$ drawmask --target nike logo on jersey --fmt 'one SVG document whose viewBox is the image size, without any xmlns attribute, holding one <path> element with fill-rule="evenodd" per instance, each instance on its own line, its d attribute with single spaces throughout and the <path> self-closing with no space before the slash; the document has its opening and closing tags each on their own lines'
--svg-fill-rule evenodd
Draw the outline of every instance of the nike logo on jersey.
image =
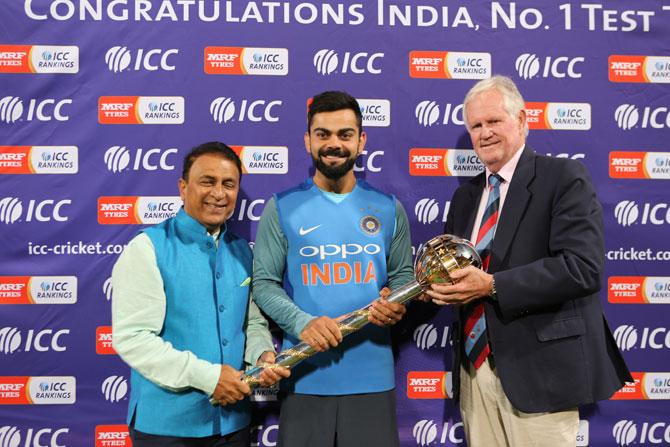
<svg viewBox="0 0 670 447">
<path fill-rule="evenodd" d="M 299 230 L 299 234 L 300 236 L 304 236 L 319 228 L 322 224 L 320 224 L 306 229 L 301 226 Z"/>
</svg>

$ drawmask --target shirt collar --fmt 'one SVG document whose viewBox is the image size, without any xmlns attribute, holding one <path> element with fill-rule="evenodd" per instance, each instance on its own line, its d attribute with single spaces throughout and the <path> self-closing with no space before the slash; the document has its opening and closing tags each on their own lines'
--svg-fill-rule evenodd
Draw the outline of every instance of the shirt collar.
<svg viewBox="0 0 670 447">
<path fill-rule="evenodd" d="M 513 156 L 497 173 L 503 180 L 503 182 L 510 184 L 514 172 L 525 147 L 525 143 L 517 150 Z M 486 171 L 486 180 L 493 173 L 487 166 Z"/>
<path fill-rule="evenodd" d="M 176 218 L 181 227 L 194 234 L 211 237 L 216 240 L 221 237 L 227 232 L 227 226 L 225 222 L 213 235 L 209 233 L 206 227 L 189 215 L 182 207 L 177 214 Z"/>
</svg>

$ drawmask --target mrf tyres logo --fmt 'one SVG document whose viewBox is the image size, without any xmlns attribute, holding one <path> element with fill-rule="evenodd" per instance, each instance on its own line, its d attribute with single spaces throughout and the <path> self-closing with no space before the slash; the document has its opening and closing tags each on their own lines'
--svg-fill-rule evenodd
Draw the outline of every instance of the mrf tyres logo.
<svg viewBox="0 0 670 447">
<path fill-rule="evenodd" d="M 176 68 L 173 57 L 179 54 L 179 49 L 170 49 L 166 50 L 160 49 L 144 49 L 130 50 L 125 46 L 115 46 L 108 49 L 105 55 L 105 63 L 110 71 L 116 73 L 127 71 L 138 71 L 142 70 L 149 71 L 156 71 L 160 70 L 167 71 L 174 71 Z"/>
<path fill-rule="evenodd" d="M 34 404 L 38 405 L 47 404 L 74 404 L 76 401 L 76 381 L 75 377 L 67 376 L 0 376 L 0 405 L 4 404 L 25 405 Z"/>
<path fill-rule="evenodd" d="M 101 96 L 98 100 L 98 123 L 103 124 L 183 124 L 185 119 L 185 103 L 183 97 L 173 96 Z"/>
<path fill-rule="evenodd" d="M 24 102 L 24 99 L 14 96 L 5 96 L 0 99 L 0 123 L 13 124 L 19 122 L 30 122 L 34 121 L 47 122 L 52 120 L 64 122 L 69 120 L 68 108 L 64 106 L 72 104 L 72 99 L 64 99 L 58 100 L 53 98 L 41 99 L 29 99 Z"/>
<path fill-rule="evenodd" d="M 375 53 L 361 52 L 355 53 L 349 52 L 339 53 L 331 49 L 321 49 L 314 54 L 313 61 L 313 66 L 319 74 L 324 76 L 336 74 L 369 74 L 378 75 L 382 73 L 382 62 L 385 54 L 380 52 Z"/>
<path fill-rule="evenodd" d="M 280 100 L 267 100 L 263 99 L 255 100 L 251 100 L 247 99 L 237 100 L 230 97 L 217 97 L 210 103 L 210 113 L 215 123 L 224 124 L 231 122 L 269 122 L 274 123 L 279 121 L 278 109 L 284 103 Z"/>
<path fill-rule="evenodd" d="M 223 47 L 206 47 L 204 54 L 204 71 L 208 74 L 239 75 L 265 75 L 284 76 L 288 74 L 289 58 L 287 49 L 279 48 Z"/>
<path fill-rule="evenodd" d="M 0 276 L 0 304 L 74 304 L 77 300 L 77 277 L 73 276 Z"/>
<path fill-rule="evenodd" d="M 611 303 L 628 304 L 670 304 L 670 277 L 634 276 L 614 276 L 608 278 L 608 300 Z"/>
<path fill-rule="evenodd" d="M 407 377 L 407 397 L 410 399 L 444 399 L 453 397 L 453 392 L 452 373 L 443 371 L 409 371 Z"/>
<path fill-rule="evenodd" d="M 128 149 L 127 146 L 111 146 L 105 152 L 103 158 L 105 164 L 108 170 L 113 173 L 117 173 L 125 171 L 171 171 L 175 169 L 176 155 L 178 152 L 178 148 L 170 148 L 166 149 L 156 148 L 145 149 L 141 148 L 133 149 Z"/>
<path fill-rule="evenodd" d="M 410 77 L 415 78 L 467 79 L 485 79 L 491 77 L 491 53 L 458 52 L 448 51 L 411 51 L 409 57 L 409 69 Z"/>
<path fill-rule="evenodd" d="M 103 225 L 114 224 L 157 224 L 168 218 L 174 217 L 179 210 L 182 204 L 181 198 L 177 196 L 102 196 L 98 198 L 98 223 Z"/>
<path fill-rule="evenodd" d="M 670 373 L 666 372 L 631 372 L 633 381 L 628 382 L 609 399 L 611 400 L 670 400 Z"/>
<path fill-rule="evenodd" d="M 121 401 L 126 395 L 128 391 L 128 383 L 126 378 L 122 376 L 112 375 L 104 380 L 101 386 L 101 391 L 106 401 L 113 403 Z"/>
<path fill-rule="evenodd" d="M 632 104 L 622 104 L 615 109 L 614 114 L 614 119 L 621 130 L 644 129 L 665 129 L 670 128 L 670 110 L 666 106 L 652 108 L 651 106 L 646 106 L 641 109 L 637 106 Z"/>
<path fill-rule="evenodd" d="M 79 68 L 79 48 L 75 46 L 24 45 L 0 45 L 0 73 L 43 73 L 54 74 L 58 73 L 67 74 L 73 74 L 78 72 Z"/>
<path fill-rule="evenodd" d="M 78 148 L 75 146 L 0 146 L 0 174 L 74 174 L 78 172 Z"/>
<path fill-rule="evenodd" d="M 474 151 L 469 149 L 416 148 L 412 148 L 409 153 L 409 173 L 413 176 L 454 176 L 473 177 L 484 171 L 484 166 L 479 159 Z"/>
<path fill-rule="evenodd" d="M 637 202 L 632 200 L 623 200 L 616 205 L 614 211 L 614 216 L 618 224 L 624 227 L 628 227 L 636 224 L 643 225 L 654 225 L 658 226 L 663 225 L 670 224 L 670 208 L 668 203 L 656 203 L 654 204 L 647 202 L 639 206 Z"/>
<path fill-rule="evenodd" d="M 670 83 L 670 57 L 666 56 L 615 55 L 610 55 L 608 59 L 609 71 L 609 81 L 614 82 L 639 83 Z"/>
<path fill-rule="evenodd" d="M 576 57 L 572 58 L 564 56 L 556 57 L 547 56 L 543 58 L 539 57 L 535 54 L 525 53 L 517 57 L 515 64 L 515 68 L 519 76 L 523 79 L 532 79 L 537 77 L 546 78 L 566 78 L 578 79 L 582 77 L 582 73 L 579 69 L 578 64 L 582 64 L 586 59 L 583 57 Z"/>
<path fill-rule="evenodd" d="M 588 103 L 565 103 L 543 102 L 526 102 L 526 111 L 528 127 L 533 130 L 590 130 L 591 126 L 591 105 Z"/>
<path fill-rule="evenodd" d="M 654 152 L 632 151 L 611 151 L 609 157 L 609 174 L 611 178 L 642 179 L 662 179 L 666 180 L 670 179 L 670 152 Z"/>
<path fill-rule="evenodd" d="M 119 424 L 113 425 L 98 425 L 95 429 L 95 447 L 131 447 L 132 443 L 127 425 Z"/>
<path fill-rule="evenodd" d="M 26 202 L 14 197 L 0 198 L 0 223 L 9 224 L 28 222 L 49 222 L 53 221 L 58 222 L 68 222 L 69 216 L 65 215 L 63 208 L 73 203 L 70 199 L 64 199 L 60 200 L 54 199 L 39 200 L 31 199 Z"/>
</svg>

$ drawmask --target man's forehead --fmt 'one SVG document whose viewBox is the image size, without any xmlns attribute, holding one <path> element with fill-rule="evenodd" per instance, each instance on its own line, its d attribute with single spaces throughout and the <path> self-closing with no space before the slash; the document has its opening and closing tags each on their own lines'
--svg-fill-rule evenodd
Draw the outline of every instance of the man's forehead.
<svg viewBox="0 0 670 447">
<path fill-rule="evenodd" d="M 321 112 L 314 115 L 312 119 L 310 130 L 314 130 L 318 128 L 328 130 L 332 132 L 335 132 L 348 129 L 352 129 L 357 130 L 358 128 L 356 116 L 352 110 L 348 109 L 343 109 L 331 112 Z"/>
<path fill-rule="evenodd" d="M 239 178 L 238 170 L 236 164 L 223 156 L 216 154 L 204 154 L 195 159 L 190 169 L 191 174 L 197 171 L 197 176 L 202 177 L 208 176 L 211 177 Z"/>
</svg>

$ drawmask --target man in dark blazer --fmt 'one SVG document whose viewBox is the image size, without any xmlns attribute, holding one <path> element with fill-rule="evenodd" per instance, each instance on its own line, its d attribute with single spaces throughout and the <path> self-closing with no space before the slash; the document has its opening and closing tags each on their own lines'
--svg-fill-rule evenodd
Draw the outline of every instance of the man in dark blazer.
<svg viewBox="0 0 670 447">
<path fill-rule="evenodd" d="M 428 294 L 436 304 L 458 304 L 458 326 L 454 331 L 454 394 L 460 405 L 469 446 L 574 446 L 578 427 L 578 406 L 607 398 L 632 379 L 605 321 L 599 296 L 604 260 L 602 209 L 584 166 L 577 161 L 537 155 L 525 142 L 528 130 L 523 99 L 510 78 L 496 76 L 476 84 L 464 99 L 464 118 L 474 149 L 487 170 L 457 189 L 452 199 L 444 232 L 474 241 L 486 266 L 482 270 L 471 267 L 453 273 L 456 285 L 433 285 Z"/>
</svg>

